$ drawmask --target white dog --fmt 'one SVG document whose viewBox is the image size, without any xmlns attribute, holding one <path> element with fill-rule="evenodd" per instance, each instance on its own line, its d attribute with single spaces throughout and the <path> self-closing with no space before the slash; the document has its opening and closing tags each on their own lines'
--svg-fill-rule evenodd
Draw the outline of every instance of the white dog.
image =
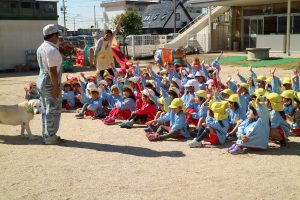
<svg viewBox="0 0 300 200">
<path fill-rule="evenodd" d="M 35 99 L 23 102 L 16 105 L 0 105 L 0 124 L 13 125 L 21 125 L 21 134 L 24 138 L 27 137 L 30 139 L 34 139 L 34 138 L 31 133 L 31 131 L 29 125 L 30 120 L 32 120 L 34 116 L 34 114 L 38 114 L 41 113 L 41 105 L 40 100 Z M 26 128 L 27 136 L 24 133 Z"/>
</svg>

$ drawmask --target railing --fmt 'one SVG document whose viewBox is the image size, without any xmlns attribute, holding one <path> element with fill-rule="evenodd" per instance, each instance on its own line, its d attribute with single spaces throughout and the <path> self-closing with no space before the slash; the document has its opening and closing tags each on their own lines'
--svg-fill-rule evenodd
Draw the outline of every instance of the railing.
<svg viewBox="0 0 300 200">
<path fill-rule="evenodd" d="M 184 27 L 177 32 L 180 33 L 180 34 L 184 32 L 193 25 L 205 16 L 207 14 L 201 14 L 197 17 Z M 213 10 L 217 7 L 213 7 L 212 5 L 211 9 Z"/>
</svg>

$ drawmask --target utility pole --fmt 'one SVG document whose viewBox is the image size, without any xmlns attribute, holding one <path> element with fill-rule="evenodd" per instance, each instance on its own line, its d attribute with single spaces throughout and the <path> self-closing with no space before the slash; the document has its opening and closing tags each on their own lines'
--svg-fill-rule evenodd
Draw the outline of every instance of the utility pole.
<svg viewBox="0 0 300 200">
<path fill-rule="evenodd" d="M 65 0 L 63 0 L 63 16 L 64 20 L 63 18 L 64 22 L 64 35 L 68 35 L 66 33 L 66 28 L 67 30 L 66 25 L 66 16 L 65 18 L 66 13 Z"/>
<path fill-rule="evenodd" d="M 96 6 L 94 4 L 94 27 L 97 28 L 96 17 Z"/>
<path fill-rule="evenodd" d="M 176 0 L 172 0 L 174 1 L 174 33 L 176 33 Z"/>
</svg>

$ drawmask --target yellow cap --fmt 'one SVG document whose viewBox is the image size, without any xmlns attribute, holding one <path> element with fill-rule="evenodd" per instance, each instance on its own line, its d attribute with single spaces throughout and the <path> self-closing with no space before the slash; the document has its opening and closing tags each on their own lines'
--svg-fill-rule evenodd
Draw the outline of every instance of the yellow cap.
<svg viewBox="0 0 300 200">
<path fill-rule="evenodd" d="M 228 113 L 226 111 L 227 106 L 227 102 L 223 101 L 219 102 L 213 102 L 210 107 L 210 108 L 213 112 L 214 114 L 214 118 L 217 120 L 223 120 L 227 118 L 228 118 Z"/>
<path fill-rule="evenodd" d="M 169 107 L 170 108 L 177 108 L 181 107 L 182 109 L 183 105 L 183 101 L 179 98 L 175 98 L 175 100 L 174 98 Z"/>
<path fill-rule="evenodd" d="M 133 94 L 134 92 L 133 88 L 129 85 L 124 85 L 123 88 L 123 90 L 129 89 Z"/>
<path fill-rule="evenodd" d="M 36 82 L 30 82 L 29 85 L 30 87 L 37 86 Z"/>
<path fill-rule="evenodd" d="M 225 99 L 230 102 L 236 102 L 237 103 L 239 101 L 238 94 L 233 94 L 231 95 L 230 96 L 228 99 Z"/>
<path fill-rule="evenodd" d="M 207 92 L 204 90 L 198 90 L 195 94 L 198 96 L 206 99 L 207 97 Z"/>
<path fill-rule="evenodd" d="M 280 96 L 287 99 L 293 99 L 294 94 L 293 90 L 286 90 L 282 92 Z"/>
<path fill-rule="evenodd" d="M 264 81 L 265 83 L 266 79 L 266 76 L 258 76 L 256 79 L 256 81 Z"/>
<path fill-rule="evenodd" d="M 282 83 L 283 84 L 292 84 L 291 79 L 288 77 L 284 77 Z"/>
<path fill-rule="evenodd" d="M 157 97 L 157 102 L 162 105 L 164 104 L 164 98 L 162 97 L 158 98 Z"/>
<path fill-rule="evenodd" d="M 88 75 L 87 80 L 93 80 L 96 79 L 92 76 L 89 76 Z"/>
<path fill-rule="evenodd" d="M 280 95 L 276 93 L 270 93 L 266 95 L 266 97 L 270 102 L 273 110 L 278 111 L 283 111 L 283 103 L 281 101 Z"/>
<path fill-rule="evenodd" d="M 247 90 L 249 90 L 249 85 L 246 83 L 241 83 L 240 86 L 241 87 Z"/>
<path fill-rule="evenodd" d="M 106 85 L 107 87 L 107 82 L 104 80 L 100 80 L 100 82 L 99 80 L 97 84 L 100 85 Z"/>
<path fill-rule="evenodd" d="M 265 95 L 265 89 L 261 88 L 257 88 L 259 89 L 256 89 L 254 93 L 256 97 L 257 96 L 261 96 Z"/>
<path fill-rule="evenodd" d="M 165 69 L 164 69 L 160 71 L 160 75 L 165 75 L 169 72 Z"/>
<path fill-rule="evenodd" d="M 272 84 L 271 83 L 273 79 L 272 77 L 268 77 L 267 79 L 266 77 L 266 81 L 268 84 Z"/>
<path fill-rule="evenodd" d="M 300 100 L 300 92 L 298 92 L 294 94 L 294 98 L 296 98 L 299 102 Z"/>
<path fill-rule="evenodd" d="M 99 93 L 99 89 L 97 88 L 94 88 L 90 89 L 91 94 L 92 92 L 96 92 Z"/>
<path fill-rule="evenodd" d="M 232 95 L 234 93 L 231 89 L 225 89 L 221 92 L 225 94 Z"/>
</svg>

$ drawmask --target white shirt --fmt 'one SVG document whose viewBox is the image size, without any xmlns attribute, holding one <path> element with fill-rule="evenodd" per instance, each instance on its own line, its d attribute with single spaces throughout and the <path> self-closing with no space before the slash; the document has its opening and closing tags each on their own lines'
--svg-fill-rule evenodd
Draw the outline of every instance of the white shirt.
<svg viewBox="0 0 300 200">
<path fill-rule="evenodd" d="M 62 64 L 62 57 L 58 49 L 57 45 L 52 43 L 48 41 L 44 41 L 40 46 L 37 51 L 37 56 L 39 61 L 41 61 L 41 63 L 39 62 L 40 67 L 43 68 L 44 68 L 45 71 L 49 71 L 48 69 L 52 67 L 57 67 L 57 71 L 59 72 Z"/>
</svg>

